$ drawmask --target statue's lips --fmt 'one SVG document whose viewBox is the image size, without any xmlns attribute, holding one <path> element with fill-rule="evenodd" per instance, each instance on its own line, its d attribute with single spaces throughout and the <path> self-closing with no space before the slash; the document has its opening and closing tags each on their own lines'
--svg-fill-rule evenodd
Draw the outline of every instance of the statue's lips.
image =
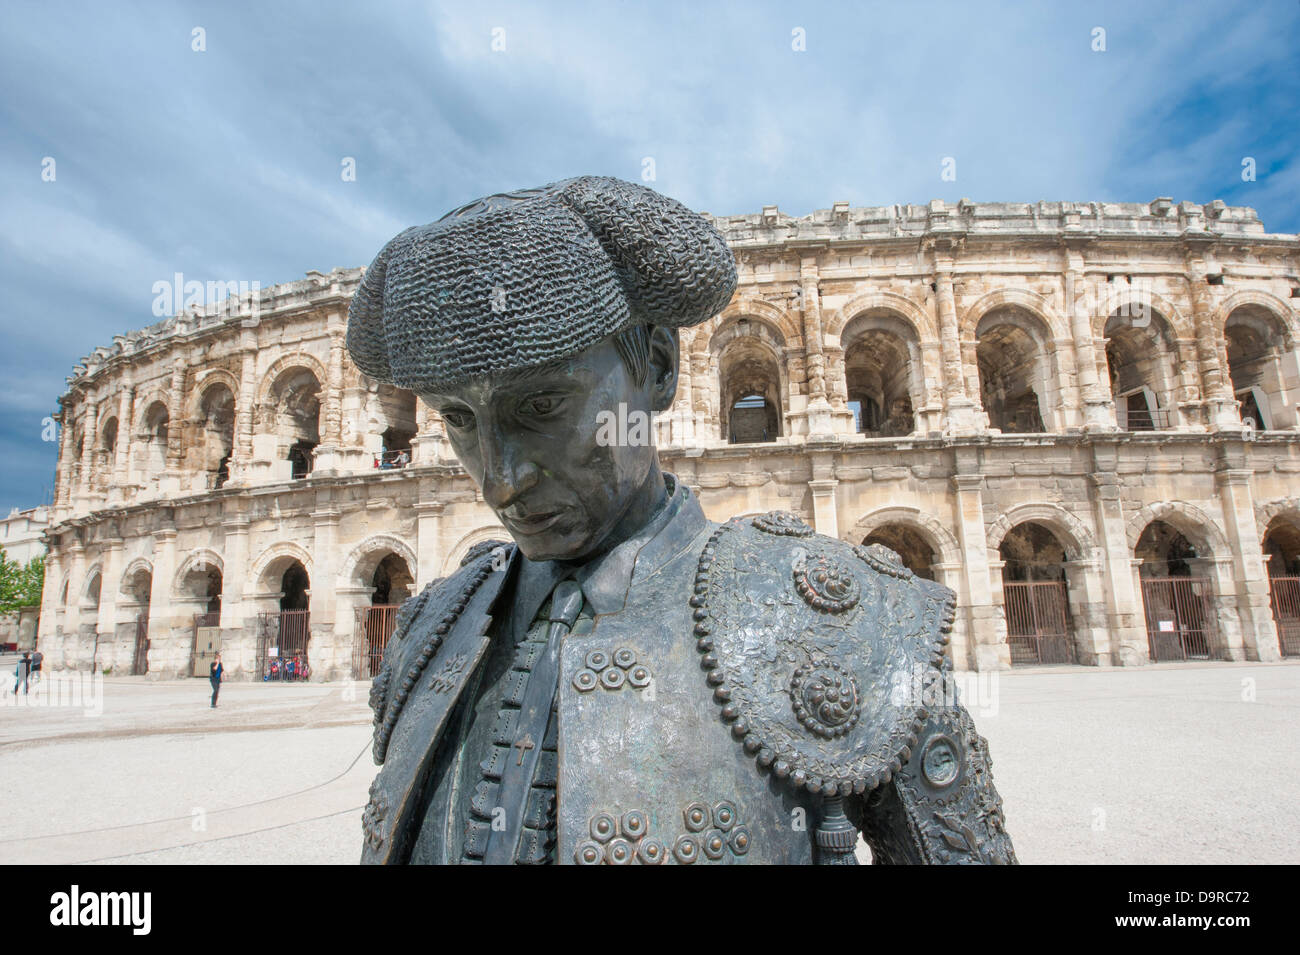
<svg viewBox="0 0 1300 955">
<path fill-rule="evenodd" d="M 530 536 L 541 533 L 549 529 L 562 515 L 563 510 L 531 515 L 525 519 L 508 517 L 502 518 L 507 526 L 513 531 L 526 536 Z"/>
</svg>

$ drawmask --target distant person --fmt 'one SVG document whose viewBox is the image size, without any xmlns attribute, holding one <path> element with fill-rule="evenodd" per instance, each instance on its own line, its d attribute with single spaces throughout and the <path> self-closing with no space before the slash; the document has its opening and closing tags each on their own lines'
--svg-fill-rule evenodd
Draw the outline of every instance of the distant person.
<svg viewBox="0 0 1300 955">
<path fill-rule="evenodd" d="M 29 651 L 24 652 L 16 667 L 15 673 L 16 681 L 15 679 L 14 695 L 18 693 L 20 684 L 25 695 L 28 691 L 28 681 L 31 670 L 31 655 Z"/>
<path fill-rule="evenodd" d="M 210 681 L 212 688 L 211 707 L 216 709 L 219 691 L 223 673 L 223 669 L 220 652 L 215 654 L 214 659 L 210 666 Z"/>
<path fill-rule="evenodd" d="M 409 464 L 410 460 L 410 456 L 406 450 L 400 450 L 395 460 L 395 467 L 399 468 L 403 468 Z"/>
<path fill-rule="evenodd" d="M 42 651 L 35 649 L 32 655 L 31 660 L 29 683 L 40 683 L 41 675 L 44 656 Z"/>
</svg>

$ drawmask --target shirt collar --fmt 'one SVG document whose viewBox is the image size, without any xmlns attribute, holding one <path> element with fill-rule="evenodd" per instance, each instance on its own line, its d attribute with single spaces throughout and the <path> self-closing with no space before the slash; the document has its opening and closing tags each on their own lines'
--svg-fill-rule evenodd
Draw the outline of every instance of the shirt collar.
<svg viewBox="0 0 1300 955">
<path fill-rule="evenodd" d="M 531 561 L 519 555 L 520 565 L 515 607 L 523 621 L 530 621 L 559 580 L 572 576 L 581 586 L 587 610 L 596 615 L 622 612 L 632 586 L 657 572 L 682 550 L 708 524 L 697 499 L 672 473 L 664 473 L 667 495 L 665 502 L 640 531 L 608 552 L 579 567 L 556 561 Z"/>
</svg>

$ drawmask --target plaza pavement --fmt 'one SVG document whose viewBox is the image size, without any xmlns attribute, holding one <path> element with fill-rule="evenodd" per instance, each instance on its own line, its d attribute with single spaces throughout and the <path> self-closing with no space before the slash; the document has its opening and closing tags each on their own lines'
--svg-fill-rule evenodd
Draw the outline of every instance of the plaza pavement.
<svg viewBox="0 0 1300 955">
<path fill-rule="evenodd" d="M 163 681 L 109 676 L 94 697 L 94 683 L 82 683 L 83 696 L 73 699 L 65 683 L 62 705 L 15 705 L 10 678 L 0 699 L 0 863 L 354 863 L 360 852 L 360 815 L 373 774 L 366 684 L 224 684 L 218 709 L 209 709 L 207 681 Z M 1011 834 L 1023 863 L 1294 863 L 1300 860 L 1300 833 L 1295 825 L 1300 779 L 1300 663 L 1236 664 L 1201 663 L 1125 669 L 1051 668 L 965 676 L 965 699 L 989 744 Z M 10 675 L 14 660 L 0 659 Z"/>
</svg>

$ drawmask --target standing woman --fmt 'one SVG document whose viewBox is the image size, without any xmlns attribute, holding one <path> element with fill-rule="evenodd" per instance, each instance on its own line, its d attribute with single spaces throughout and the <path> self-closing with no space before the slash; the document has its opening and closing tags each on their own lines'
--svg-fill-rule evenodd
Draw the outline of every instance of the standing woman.
<svg viewBox="0 0 1300 955">
<path fill-rule="evenodd" d="M 210 680 L 212 688 L 211 707 L 216 708 L 217 702 L 223 671 L 220 652 L 217 652 L 210 666 Z"/>
</svg>

